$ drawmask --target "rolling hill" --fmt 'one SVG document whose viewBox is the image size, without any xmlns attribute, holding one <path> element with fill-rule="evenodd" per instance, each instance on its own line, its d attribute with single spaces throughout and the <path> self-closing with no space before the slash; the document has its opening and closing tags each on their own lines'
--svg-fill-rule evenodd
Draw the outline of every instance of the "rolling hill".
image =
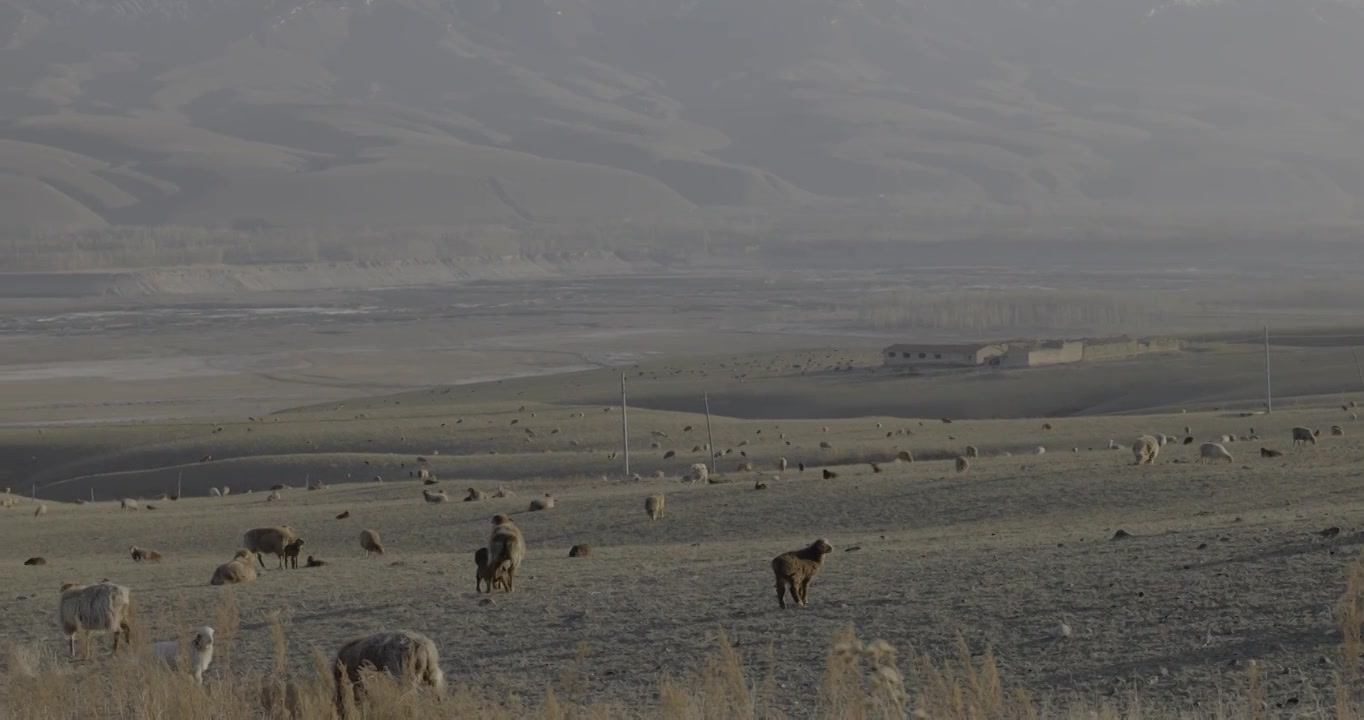
<svg viewBox="0 0 1364 720">
<path fill-rule="evenodd" d="M 1114 212 L 1199 218 L 1210 223 L 1272 215 L 1349 222 L 1364 220 L 1364 42 L 1364 6 L 1357 0 L 1019 0 L 120 0 L 0 0 L 0 227 L 53 231 L 117 225 L 357 228 L 623 222 L 678 223 L 737 211 L 777 214 L 789 209 L 925 210 L 962 216 L 1002 210 L 1071 217 Z"/>
</svg>

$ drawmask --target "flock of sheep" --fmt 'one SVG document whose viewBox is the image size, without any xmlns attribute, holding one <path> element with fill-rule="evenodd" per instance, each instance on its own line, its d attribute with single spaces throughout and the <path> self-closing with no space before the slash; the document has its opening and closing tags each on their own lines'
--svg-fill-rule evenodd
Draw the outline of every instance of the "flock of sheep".
<svg viewBox="0 0 1364 720">
<path fill-rule="evenodd" d="M 338 650 L 332 663 L 337 703 L 343 708 L 346 697 L 358 698 L 363 685 L 363 667 L 390 674 L 400 681 L 429 686 L 437 692 L 445 690 L 438 649 L 429 637 L 407 630 L 377 633 L 348 641 Z M 130 643 L 131 590 L 106 581 L 90 586 L 62 585 L 57 618 L 74 658 L 77 653 L 77 636 L 81 633 L 113 633 L 113 650 Z M 304 541 L 290 526 L 249 529 L 233 559 L 215 568 L 210 585 L 248 583 L 257 577 L 256 563 L 265 570 L 265 555 L 276 556 L 279 568 L 297 567 Z M 488 543 L 475 551 L 475 592 L 515 591 L 515 578 L 526 557 L 526 537 L 508 515 L 493 515 Z M 802 606 L 808 603 L 808 589 L 834 547 L 821 537 L 808 546 L 776 556 L 771 562 L 779 608 L 786 608 L 788 593 L 793 603 Z M 187 639 L 159 641 L 151 645 L 151 656 L 170 668 L 185 670 L 200 684 L 213 659 L 214 628 L 199 627 Z M 1139 436 L 1131 446 L 1135 465 L 1151 465 L 1159 456 L 1163 446 L 1174 443 L 1177 437 L 1158 433 Z M 1198 445 L 1198 461 L 1235 461 L 1225 445 L 1237 441 L 1236 436 L 1225 436 Z M 658 492 L 645 498 L 644 509 L 650 522 L 665 518 L 666 497 Z M 384 554 L 383 544 L 377 531 L 364 529 L 358 539 L 367 556 Z M 1295 446 L 1316 444 L 1321 432 L 1295 426 L 1290 432 Z M 163 556 L 157 551 L 131 546 L 130 553 L 135 562 L 159 562 Z M 964 454 L 955 458 L 957 472 L 965 472 L 980 453 L 975 446 L 967 446 Z M 710 473 L 705 463 L 693 464 L 685 479 L 705 481 Z M 544 510 L 554 507 L 553 496 L 532 499 L 529 510 Z M 448 502 L 444 492 L 422 489 L 426 503 Z M 573 547 L 570 556 L 586 556 L 591 548 L 581 545 Z M 483 500 L 484 493 L 471 488 L 466 501 Z M 1283 453 L 1262 447 L 1261 456 L 1278 457 Z M 1183 445 L 1196 442 L 1186 426 Z M 308 555 L 307 567 L 326 564 Z M 1331 435 L 1344 435 L 1339 425 L 1331 427 Z M 1260 439 L 1253 430 L 1241 440 Z M 135 501 L 123 501 L 123 508 L 137 507 Z M 907 450 L 897 459 L 913 461 Z M 826 470 L 826 480 L 838 475 Z M 499 488 L 498 496 L 513 495 Z"/>
</svg>

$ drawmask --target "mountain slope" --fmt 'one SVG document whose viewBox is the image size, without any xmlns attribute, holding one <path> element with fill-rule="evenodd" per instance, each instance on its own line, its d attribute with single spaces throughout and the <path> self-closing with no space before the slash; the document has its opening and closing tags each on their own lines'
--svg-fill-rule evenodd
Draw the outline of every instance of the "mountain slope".
<svg viewBox="0 0 1364 720">
<path fill-rule="evenodd" d="M 1205 218 L 1274 214 L 1338 220 L 1364 220 L 1364 7 L 1356 0 L 592 0 L 0 0 L 0 184 L 0 226 L 52 229 L 120 224 L 155 225 L 373 227 L 620 221 L 675 222 L 736 208 L 776 213 L 788 208 L 848 206 L 961 213 L 999 209 L 1077 215 L 1101 211 Z"/>
</svg>

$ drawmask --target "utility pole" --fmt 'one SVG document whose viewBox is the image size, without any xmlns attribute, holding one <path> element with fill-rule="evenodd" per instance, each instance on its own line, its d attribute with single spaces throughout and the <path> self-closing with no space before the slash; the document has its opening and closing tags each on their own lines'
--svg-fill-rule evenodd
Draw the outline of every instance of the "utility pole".
<svg viewBox="0 0 1364 720">
<path fill-rule="evenodd" d="M 1354 360 L 1362 389 L 1364 389 L 1364 371 L 1361 367 L 1357 350 L 1352 350 Z"/>
<path fill-rule="evenodd" d="M 1264 332 L 1265 370 L 1266 394 L 1266 413 L 1272 413 L 1272 394 L 1271 373 L 1270 356 L 1269 329 L 1266 324 Z"/>
<path fill-rule="evenodd" d="M 713 436 L 710 411 L 708 399 L 708 393 L 703 393 L 703 398 L 705 410 L 708 440 L 707 445 L 708 463 L 710 467 L 710 475 L 714 477 L 716 473 L 715 464 L 715 446 L 713 442 Z"/>
<path fill-rule="evenodd" d="M 626 388 L 626 378 L 624 372 L 621 375 L 621 403 L 623 454 L 624 456 L 624 473 L 626 478 L 630 478 L 630 460 L 628 436 L 628 418 Z"/>
<path fill-rule="evenodd" d="M 177 475 L 177 488 L 176 497 L 178 498 L 183 497 L 182 490 L 182 484 L 183 470 Z"/>
</svg>

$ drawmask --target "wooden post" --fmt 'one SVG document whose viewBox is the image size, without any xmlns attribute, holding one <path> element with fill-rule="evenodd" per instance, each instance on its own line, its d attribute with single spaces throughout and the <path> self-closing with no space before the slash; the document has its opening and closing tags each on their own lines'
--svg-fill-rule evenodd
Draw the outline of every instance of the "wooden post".
<svg viewBox="0 0 1364 720">
<path fill-rule="evenodd" d="M 1352 350 L 1353 356 L 1361 386 L 1364 390 L 1364 369 L 1361 369 L 1361 366 L 1357 350 Z"/>
<path fill-rule="evenodd" d="M 183 471 L 180 471 L 177 477 L 177 488 L 176 497 L 178 498 L 183 497 L 182 490 L 182 483 Z"/>
<path fill-rule="evenodd" d="M 707 445 L 708 453 L 708 460 L 711 476 L 716 475 L 715 462 L 715 446 L 713 440 L 711 417 L 708 399 L 708 393 L 703 393 L 703 398 L 705 410 L 708 440 Z"/>
<path fill-rule="evenodd" d="M 1264 332 L 1265 370 L 1266 394 L 1266 413 L 1272 413 L 1272 396 L 1271 373 L 1270 358 L 1269 329 L 1266 324 Z"/>
<path fill-rule="evenodd" d="M 630 477 L 630 456 L 628 436 L 628 415 L 626 391 L 626 378 L 625 373 L 621 373 L 621 405 L 622 427 L 622 436 L 624 463 L 624 474 L 627 479 Z"/>
</svg>

